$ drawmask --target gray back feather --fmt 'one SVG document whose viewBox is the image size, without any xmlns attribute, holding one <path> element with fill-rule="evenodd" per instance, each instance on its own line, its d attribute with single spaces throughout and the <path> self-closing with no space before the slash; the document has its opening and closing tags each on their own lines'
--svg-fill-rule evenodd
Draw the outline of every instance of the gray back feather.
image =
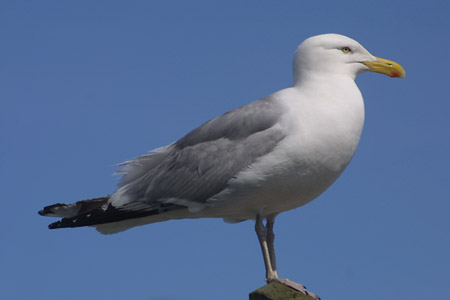
<svg viewBox="0 0 450 300">
<path fill-rule="evenodd" d="M 191 202 L 204 203 L 207 199 L 225 189 L 229 180 L 241 171 L 248 167 L 260 157 L 270 152 L 284 137 L 284 133 L 276 125 L 282 113 L 281 108 L 276 104 L 264 98 L 248 105 L 236 109 L 207 122 L 191 132 L 170 147 L 160 161 L 139 178 L 128 185 L 127 192 L 134 199 L 139 199 L 148 203 L 155 202 L 161 199 L 173 198 L 184 199 Z"/>
</svg>

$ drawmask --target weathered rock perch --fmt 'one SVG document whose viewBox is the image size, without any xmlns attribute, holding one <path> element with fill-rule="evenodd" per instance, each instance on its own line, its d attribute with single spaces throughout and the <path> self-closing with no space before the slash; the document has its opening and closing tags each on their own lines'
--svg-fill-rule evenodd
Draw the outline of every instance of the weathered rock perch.
<svg viewBox="0 0 450 300">
<path fill-rule="evenodd" d="M 249 300 L 288 300 L 292 299 L 299 300 L 315 300 L 311 297 L 301 293 L 278 282 L 272 282 L 254 291 L 249 294 Z"/>
</svg>

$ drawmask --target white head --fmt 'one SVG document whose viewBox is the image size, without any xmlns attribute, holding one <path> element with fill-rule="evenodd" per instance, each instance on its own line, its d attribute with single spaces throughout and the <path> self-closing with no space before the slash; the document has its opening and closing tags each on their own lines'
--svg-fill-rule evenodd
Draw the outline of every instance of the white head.
<svg viewBox="0 0 450 300">
<path fill-rule="evenodd" d="M 335 34 L 324 34 L 307 38 L 296 50 L 293 62 L 294 85 L 299 84 L 305 77 L 314 76 L 325 74 L 330 75 L 330 74 L 343 76 L 347 76 L 353 79 L 359 74 L 366 71 L 372 71 L 385 74 L 392 77 L 404 77 L 405 73 L 402 67 L 397 63 L 387 60 L 378 58 L 369 53 L 365 48 L 356 41 L 343 35 Z"/>
</svg>

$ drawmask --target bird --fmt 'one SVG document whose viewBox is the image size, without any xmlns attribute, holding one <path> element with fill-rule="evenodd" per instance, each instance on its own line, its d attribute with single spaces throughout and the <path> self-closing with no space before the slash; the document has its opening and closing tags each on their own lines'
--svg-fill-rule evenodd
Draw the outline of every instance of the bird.
<svg viewBox="0 0 450 300">
<path fill-rule="evenodd" d="M 118 173 L 122 175 L 116 191 L 109 195 L 68 204 L 60 203 L 47 206 L 39 211 L 39 215 L 63 218 L 49 225 L 49 229 L 89 226 L 104 234 L 117 233 L 137 226 L 176 219 L 220 218 L 229 223 L 255 220 L 255 230 L 261 249 L 266 272 L 265 279 L 267 283 L 278 281 L 314 298 L 319 298 L 303 286 L 287 279 L 278 278 L 274 244 L 274 222 L 277 215 L 304 205 L 321 195 L 342 173 L 352 158 L 359 142 L 364 122 L 364 101 L 355 81 L 356 76 L 367 71 L 379 73 L 394 77 L 405 78 L 405 70 L 396 62 L 374 56 L 355 40 L 340 34 L 329 33 L 306 38 L 296 49 L 293 61 L 293 85 L 233 110 L 206 122 L 177 141 L 121 164 Z"/>
</svg>

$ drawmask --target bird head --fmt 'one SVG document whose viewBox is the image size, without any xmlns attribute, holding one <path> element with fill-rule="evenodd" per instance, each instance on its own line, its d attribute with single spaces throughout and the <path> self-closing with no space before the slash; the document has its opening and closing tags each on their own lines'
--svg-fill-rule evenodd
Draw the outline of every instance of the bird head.
<svg viewBox="0 0 450 300">
<path fill-rule="evenodd" d="M 314 36 L 307 39 L 297 48 L 294 58 L 293 64 L 294 82 L 298 83 L 306 77 L 315 76 L 322 74 L 331 74 L 348 76 L 353 79 L 359 74 L 366 71 L 371 71 L 387 75 L 391 77 L 396 77 L 405 78 L 405 71 L 398 63 L 385 59 L 374 56 L 355 40 L 339 34 L 324 34 L 322 35 Z"/>
</svg>

